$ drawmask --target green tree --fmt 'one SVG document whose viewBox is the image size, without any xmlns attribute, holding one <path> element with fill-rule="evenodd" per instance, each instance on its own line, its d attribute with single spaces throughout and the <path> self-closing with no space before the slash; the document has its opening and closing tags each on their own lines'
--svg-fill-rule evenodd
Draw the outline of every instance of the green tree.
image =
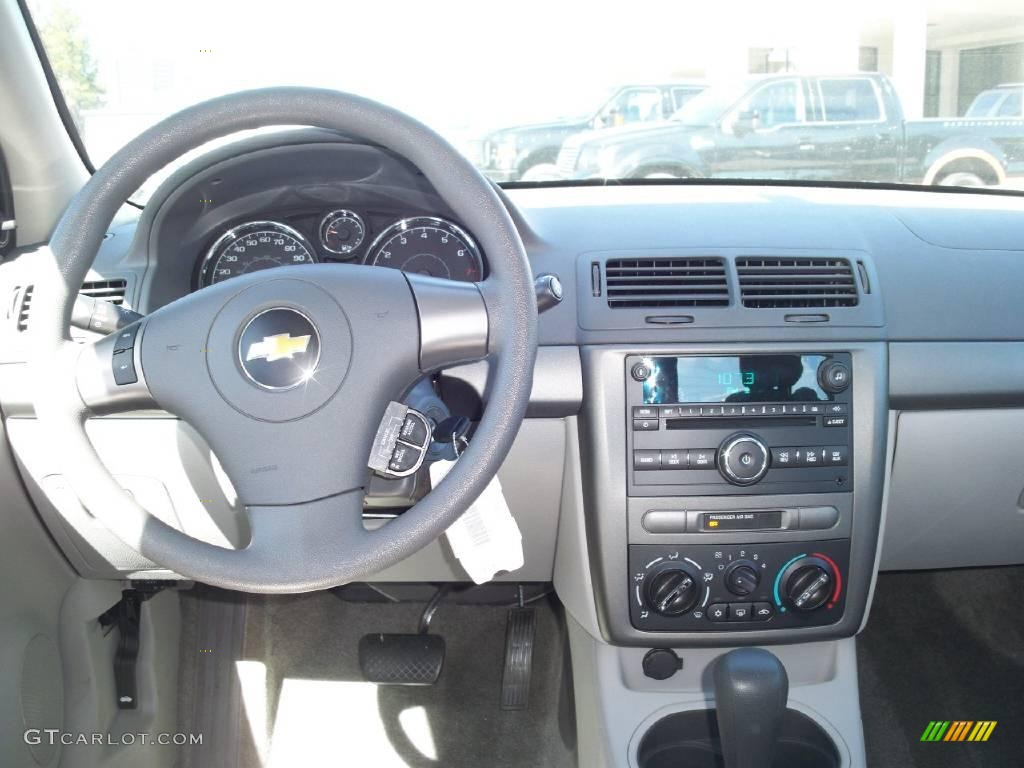
<svg viewBox="0 0 1024 768">
<path fill-rule="evenodd" d="M 97 81 L 97 67 L 91 56 L 89 42 L 80 29 L 80 19 L 73 11 L 61 5 L 56 5 L 38 27 L 49 60 L 62 92 L 77 127 L 82 130 L 82 111 L 103 105 L 104 91 Z"/>
</svg>

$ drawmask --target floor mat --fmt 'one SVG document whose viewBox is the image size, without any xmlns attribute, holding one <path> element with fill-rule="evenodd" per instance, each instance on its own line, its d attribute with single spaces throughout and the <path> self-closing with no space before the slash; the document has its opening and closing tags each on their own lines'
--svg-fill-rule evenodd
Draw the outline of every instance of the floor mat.
<svg viewBox="0 0 1024 768">
<path fill-rule="evenodd" d="M 879 575 L 868 627 L 858 638 L 861 701 L 869 768 L 999 768 L 1024 766 L 1024 612 L 1019 599 L 1024 587 L 1024 567 L 1009 567 Z M 998 721 L 988 741 L 983 743 L 920 742 L 927 725 L 932 721 Z"/>
<path fill-rule="evenodd" d="M 244 643 L 234 659 L 222 653 L 217 661 L 200 657 L 205 669 L 197 675 L 192 661 L 192 691 L 182 691 L 193 699 L 191 727 L 210 736 L 183 764 L 189 768 L 215 764 L 219 768 L 277 768 L 281 766 L 371 766 L 375 768 L 493 767 L 498 768 L 568 768 L 575 765 L 575 726 L 563 624 L 555 604 L 544 600 L 533 603 L 537 616 L 534 668 L 529 706 L 523 711 L 502 711 L 500 701 L 507 608 L 442 602 L 431 624 L 431 632 L 444 636 L 448 651 L 439 683 L 429 687 L 377 686 L 363 681 L 358 664 L 358 641 L 367 632 L 414 632 L 424 602 L 364 603 L 343 601 L 329 592 L 304 595 L 251 597 L 246 601 Z M 236 681 L 226 684 L 222 669 L 226 663 Z M 218 681 L 216 689 L 205 687 L 205 680 Z M 206 699 L 219 700 L 213 708 Z"/>
</svg>

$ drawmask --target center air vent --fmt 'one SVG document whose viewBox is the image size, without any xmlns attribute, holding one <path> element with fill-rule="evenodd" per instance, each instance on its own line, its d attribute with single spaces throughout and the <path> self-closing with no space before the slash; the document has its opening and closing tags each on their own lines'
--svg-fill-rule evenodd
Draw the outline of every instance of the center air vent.
<svg viewBox="0 0 1024 768">
<path fill-rule="evenodd" d="M 85 281 L 79 293 L 94 298 L 104 300 L 116 305 L 121 306 L 124 302 L 127 284 L 125 279 L 113 279 L 111 280 Z M 28 329 L 33 291 L 33 286 L 15 289 L 15 311 L 17 318 L 17 329 L 22 332 Z"/>
<path fill-rule="evenodd" d="M 858 294 L 854 275 L 850 262 L 845 259 L 819 257 L 791 258 L 742 257 L 735 260 L 743 307 L 754 308 L 852 307 L 858 305 Z"/>
<path fill-rule="evenodd" d="M 644 259 L 634 258 L 609 259 L 605 264 L 605 280 L 608 306 L 612 308 L 716 307 L 729 305 L 729 292 L 724 261 L 716 258 L 689 258 L 653 257 Z"/>
</svg>

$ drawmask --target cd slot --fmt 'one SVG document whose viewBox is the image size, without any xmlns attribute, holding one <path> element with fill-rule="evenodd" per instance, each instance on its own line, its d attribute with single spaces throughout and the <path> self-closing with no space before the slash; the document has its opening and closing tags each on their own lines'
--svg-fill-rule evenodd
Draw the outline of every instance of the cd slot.
<svg viewBox="0 0 1024 768">
<path fill-rule="evenodd" d="M 731 418 L 725 417 L 699 418 L 670 418 L 665 420 L 665 429 L 670 430 L 713 429 L 732 429 L 761 428 L 774 426 L 795 427 L 817 426 L 817 418 L 813 416 L 791 416 L 769 417 L 760 416 L 752 418 L 747 417 Z"/>
</svg>

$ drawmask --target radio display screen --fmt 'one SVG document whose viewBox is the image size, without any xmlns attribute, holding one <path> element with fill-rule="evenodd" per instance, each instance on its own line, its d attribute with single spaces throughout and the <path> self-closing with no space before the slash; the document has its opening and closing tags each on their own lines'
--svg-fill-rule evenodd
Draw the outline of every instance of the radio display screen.
<svg viewBox="0 0 1024 768">
<path fill-rule="evenodd" d="M 644 358 L 652 374 L 643 382 L 643 403 L 648 404 L 711 403 L 764 403 L 829 401 L 832 397 L 821 388 L 817 380 L 817 370 L 825 355 L 769 355 L 658 357 Z"/>
</svg>

